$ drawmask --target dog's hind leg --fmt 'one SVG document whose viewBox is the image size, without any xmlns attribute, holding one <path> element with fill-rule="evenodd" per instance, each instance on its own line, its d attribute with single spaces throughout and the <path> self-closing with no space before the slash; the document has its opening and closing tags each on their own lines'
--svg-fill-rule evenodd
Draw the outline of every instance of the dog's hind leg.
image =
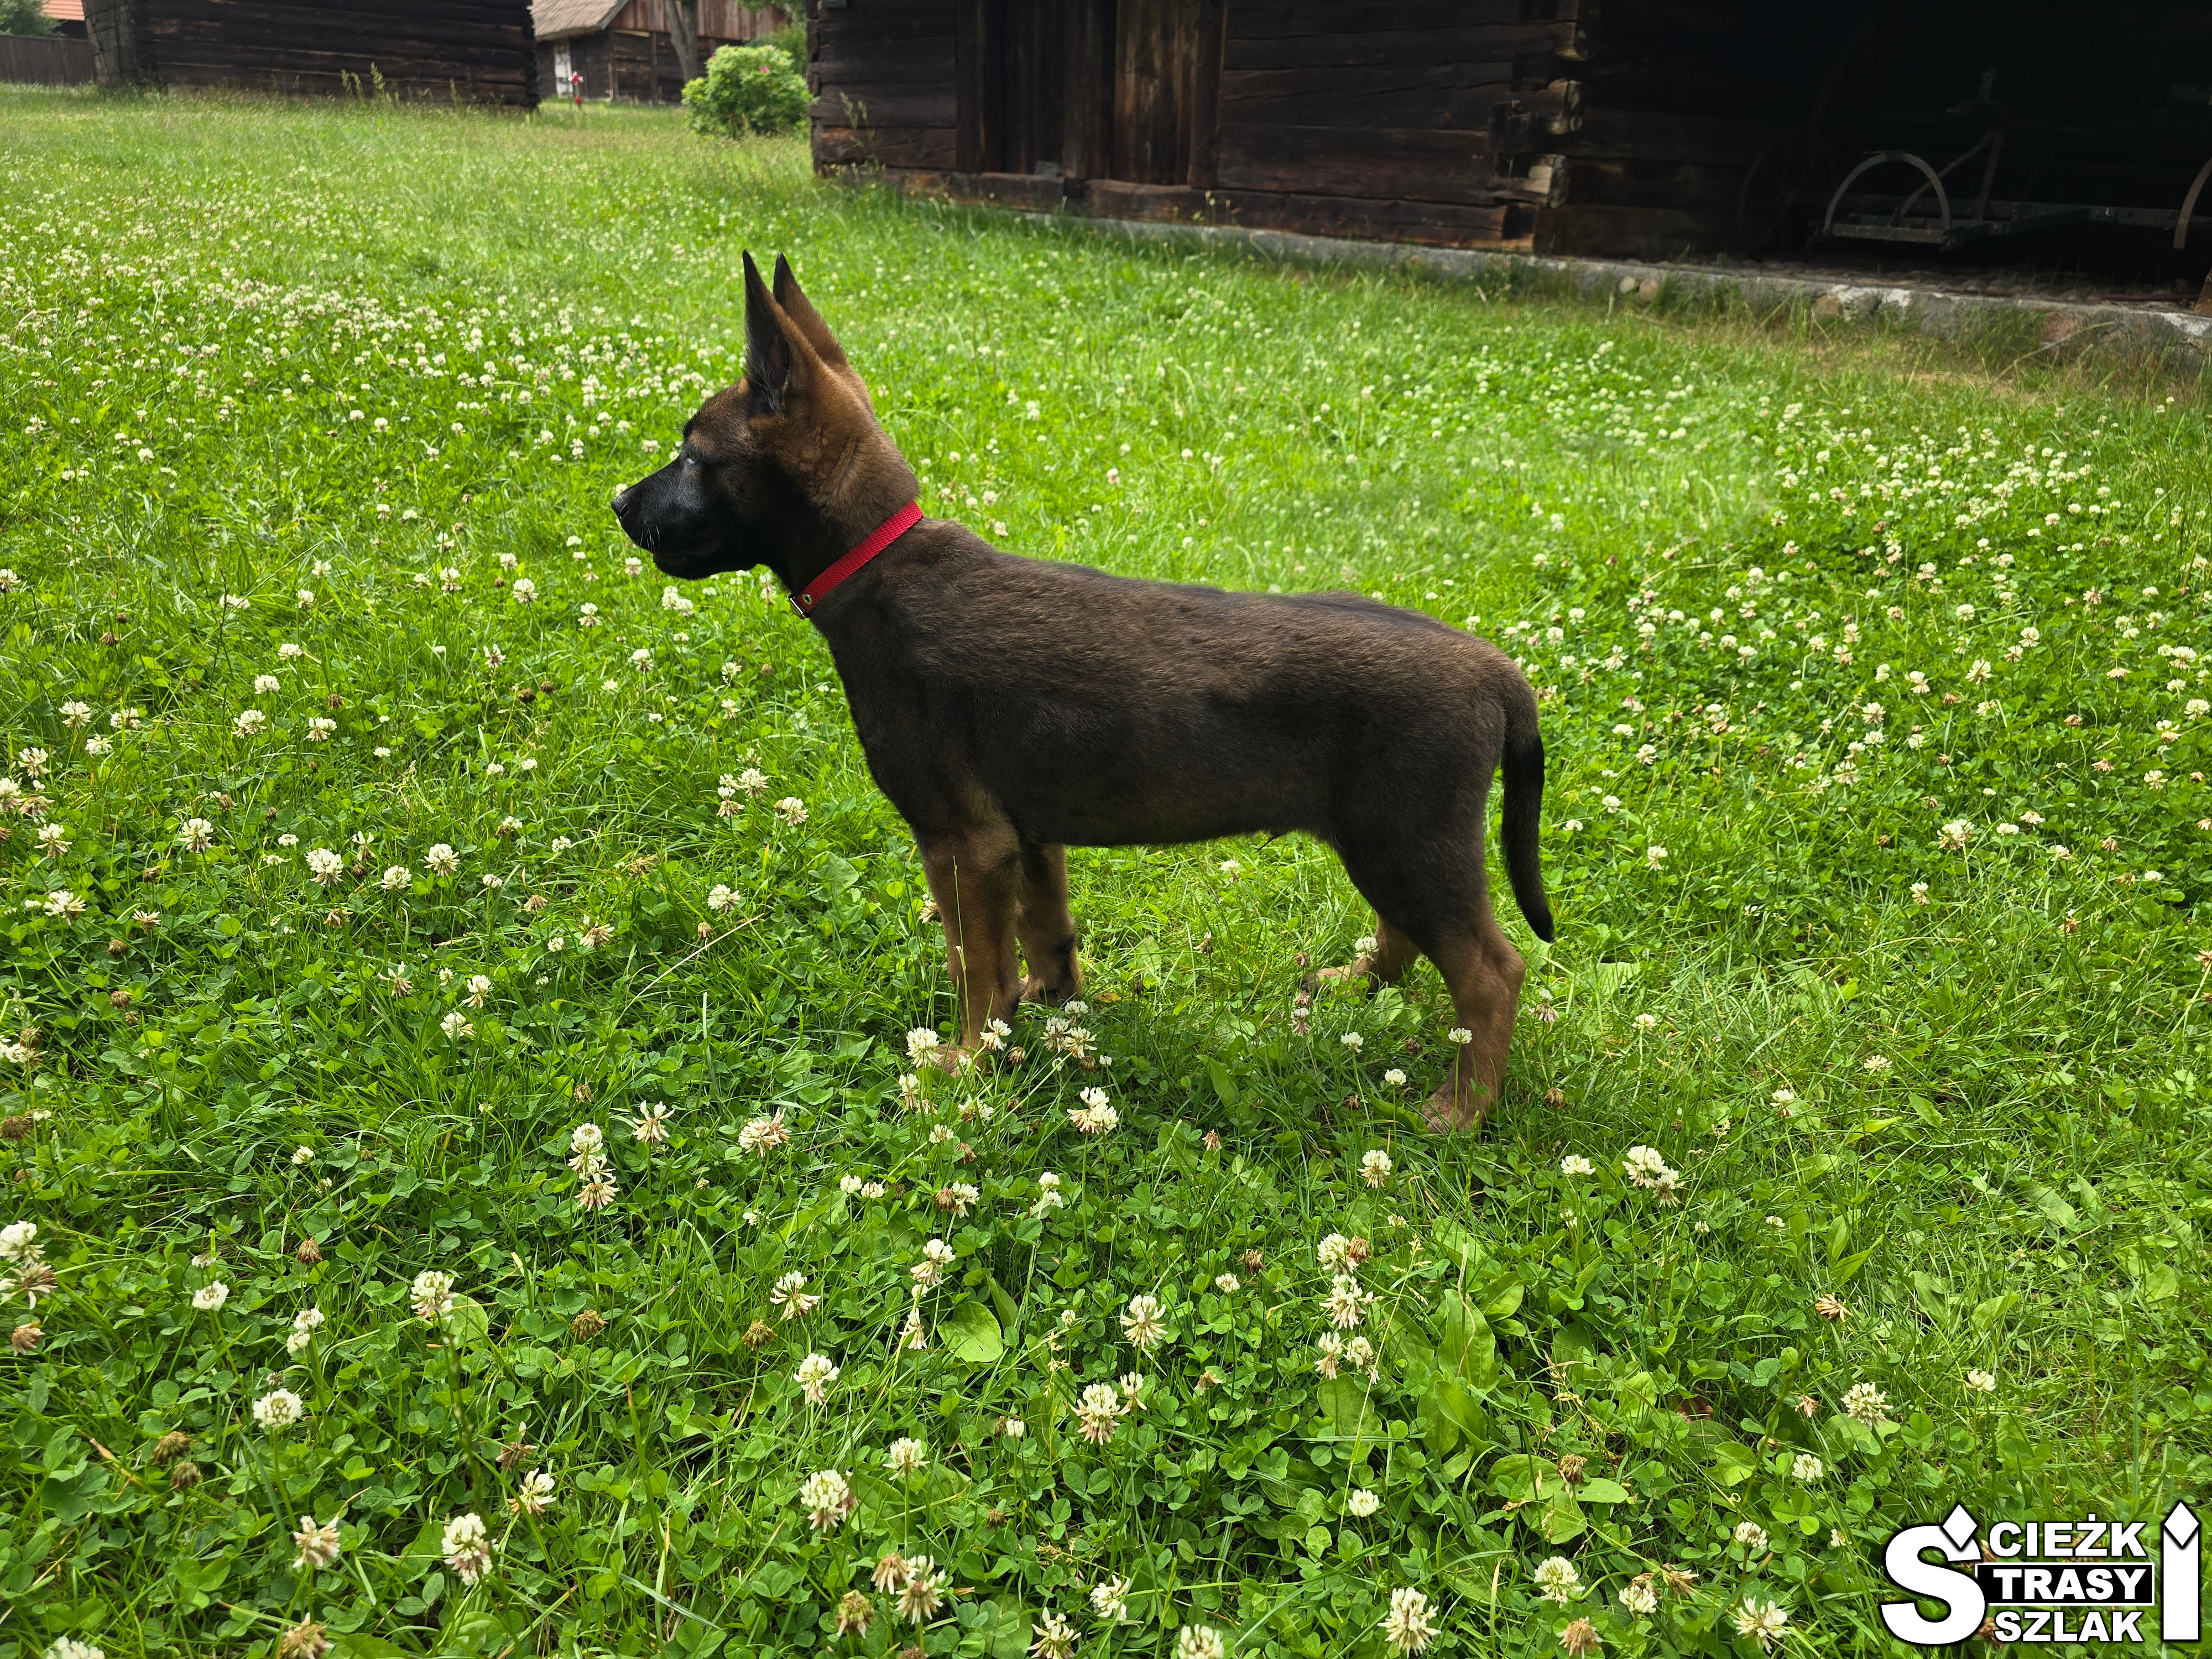
<svg viewBox="0 0 2212 1659">
<path fill-rule="evenodd" d="M 925 872 L 945 928 L 950 970 L 960 992 L 961 1052 L 972 1052 L 988 1020 L 1012 1020 L 1018 989 L 1013 937 L 1020 877 L 1020 849 L 1010 825 L 983 825 L 933 839 L 921 848 Z"/>
<path fill-rule="evenodd" d="M 1438 1131 L 1480 1127 L 1493 1112 L 1502 1092 L 1508 1052 L 1526 970 L 1522 960 L 1485 906 L 1474 927 L 1451 926 L 1435 942 L 1431 951 L 1450 991 L 1460 1029 L 1468 1033 L 1448 1073 L 1425 1106 L 1425 1119 Z"/>
<path fill-rule="evenodd" d="M 1058 1005 L 1078 994 L 1081 988 L 1081 973 L 1076 959 L 1075 927 L 1069 908 L 1065 846 L 1024 844 L 1020 849 L 1020 889 L 1015 925 L 1029 972 L 1020 991 L 1020 1000 Z"/>
<path fill-rule="evenodd" d="M 1458 1044 L 1451 1069 L 1424 1109 L 1430 1127 L 1439 1131 L 1480 1127 L 1499 1100 L 1525 968 L 1519 955 L 1498 927 L 1488 902 L 1481 833 L 1483 792 L 1477 790 L 1443 823 L 1427 823 L 1405 815 L 1364 826 L 1367 833 L 1340 842 L 1348 876 L 1384 920 L 1378 930 L 1376 955 L 1401 967 L 1408 948 L 1416 946 L 1436 963 L 1453 999 L 1456 1028 L 1468 1033 L 1468 1041 Z"/>
</svg>

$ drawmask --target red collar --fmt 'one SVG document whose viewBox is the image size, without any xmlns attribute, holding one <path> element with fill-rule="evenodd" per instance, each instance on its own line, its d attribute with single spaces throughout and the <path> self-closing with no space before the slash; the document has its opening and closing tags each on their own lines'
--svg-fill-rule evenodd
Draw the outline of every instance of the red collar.
<svg viewBox="0 0 2212 1659">
<path fill-rule="evenodd" d="M 808 618 L 820 602 L 918 522 L 923 516 L 917 502 L 909 502 L 886 520 L 858 544 L 817 575 L 804 590 L 791 594 L 790 604 L 800 618 Z"/>
</svg>

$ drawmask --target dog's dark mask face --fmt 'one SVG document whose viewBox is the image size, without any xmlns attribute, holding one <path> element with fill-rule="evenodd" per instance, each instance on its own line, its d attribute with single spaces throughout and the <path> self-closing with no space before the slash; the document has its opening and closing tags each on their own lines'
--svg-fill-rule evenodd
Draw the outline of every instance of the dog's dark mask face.
<svg viewBox="0 0 2212 1659">
<path fill-rule="evenodd" d="M 793 559 L 805 559 L 812 541 L 824 532 L 823 508 L 840 496 L 858 462 L 904 465 L 874 420 L 867 392 L 780 257 L 772 295 L 748 253 L 745 257 L 747 352 L 744 379 L 709 398 L 687 422 L 682 444 L 668 465 L 616 494 L 613 508 L 624 532 L 669 576 L 692 580 L 764 564 L 787 579 Z"/>
<path fill-rule="evenodd" d="M 681 579 L 697 579 L 771 562 L 775 547 L 768 527 L 793 507 L 793 490 L 750 440 L 750 389 L 745 380 L 713 397 L 686 424 L 683 443 L 668 465 L 617 493 L 613 508 L 626 535 L 651 556 L 662 573 Z"/>
</svg>

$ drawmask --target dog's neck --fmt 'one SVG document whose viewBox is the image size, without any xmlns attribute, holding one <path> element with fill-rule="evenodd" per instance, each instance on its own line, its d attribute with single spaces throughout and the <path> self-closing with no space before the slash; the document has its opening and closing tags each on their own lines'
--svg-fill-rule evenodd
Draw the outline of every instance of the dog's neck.
<svg viewBox="0 0 2212 1659">
<path fill-rule="evenodd" d="M 805 502 L 787 518 L 763 562 L 789 592 L 799 592 L 919 495 L 918 480 L 896 452 L 886 443 L 879 453 L 847 455 L 836 470 L 827 501 Z"/>
</svg>

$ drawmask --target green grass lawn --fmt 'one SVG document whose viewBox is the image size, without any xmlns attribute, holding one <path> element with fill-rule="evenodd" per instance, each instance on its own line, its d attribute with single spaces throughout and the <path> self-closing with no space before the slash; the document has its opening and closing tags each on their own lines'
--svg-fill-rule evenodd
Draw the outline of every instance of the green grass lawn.
<svg viewBox="0 0 2212 1659">
<path fill-rule="evenodd" d="M 1063 1653 L 1153 1655 L 1461 1653 L 1902 1652 L 1879 1622 L 1883 1540 L 1942 1516 L 2155 1518 L 2212 1475 L 2208 1139 L 2207 453 L 2197 402 L 1972 372 L 1916 347 L 1226 261 L 816 182 L 799 145 L 708 143 L 659 113 L 497 118 L 0 92 L 0 763 L 2 1249 L 15 1352 L 0 1359 L 0 1655 L 266 1654 L 312 1620 L 341 1653 Z M 679 590 L 637 564 L 605 507 L 739 366 L 739 249 L 790 254 L 942 514 L 1028 555 L 1244 587 L 1357 588 L 1474 629 L 1520 656 L 1540 689 L 1552 767 L 1543 851 L 1561 936 L 1532 963 L 1504 1111 L 1489 1134 L 1437 1140 L 1408 1126 L 1447 1060 L 1449 1006 L 1431 968 L 1376 998 L 1300 993 L 1372 925 L 1328 851 L 1298 839 L 1073 855 L 1089 1006 L 1015 1029 L 1021 1063 L 902 1082 L 953 1010 L 912 843 L 866 777 L 824 647 L 748 574 Z M 1120 1125 L 1081 1136 L 1066 1113 L 1103 1088 Z"/>
</svg>

